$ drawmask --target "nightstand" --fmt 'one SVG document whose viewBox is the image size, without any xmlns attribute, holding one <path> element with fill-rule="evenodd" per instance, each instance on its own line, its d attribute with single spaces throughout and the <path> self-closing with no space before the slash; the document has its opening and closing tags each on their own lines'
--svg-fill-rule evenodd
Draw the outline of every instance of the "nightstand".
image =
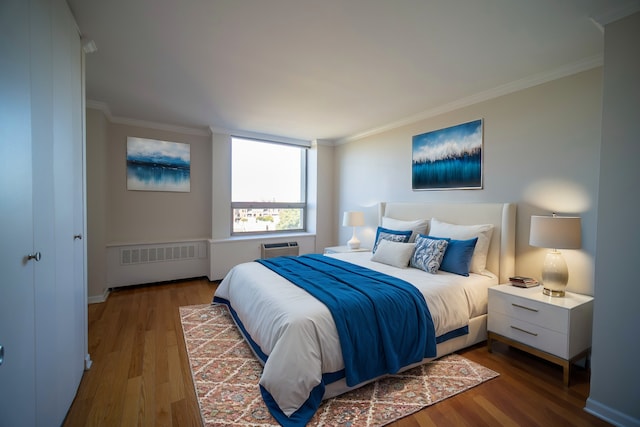
<svg viewBox="0 0 640 427">
<path fill-rule="evenodd" d="M 368 252 L 372 250 L 368 248 L 349 249 L 348 246 L 344 245 L 343 246 L 339 246 L 329 247 L 324 248 L 324 254 L 346 253 L 351 252 Z"/>
<path fill-rule="evenodd" d="M 570 370 L 572 363 L 584 357 L 588 358 L 591 346 L 593 306 L 593 297 L 567 292 L 564 297 L 551 297 L 543 294 L 541 286 L 522 288 L 510 285 L 498 285 L 489 289 L 488 306 L 488 350 L 491 351 L 493 340 L 499 341 L 542 358 L 563 367 L 563 379 L 565 386 L 569 384 Z"/>
</svg>

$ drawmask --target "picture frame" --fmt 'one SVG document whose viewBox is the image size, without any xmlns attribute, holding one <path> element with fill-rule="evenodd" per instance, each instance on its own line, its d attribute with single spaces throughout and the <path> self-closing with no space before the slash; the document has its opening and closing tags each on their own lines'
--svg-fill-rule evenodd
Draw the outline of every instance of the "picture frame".
<svg viewBox="0 0 640 427">
<path fill-rule="evenodd" d="M 483 118 L 472 121 L 413 136 L 412 141 L 412 190 L 483 189 Z"/>
<path fill-rule="evenodd" d="M 190 174 L 191 170 L 190 153 L 190 144 L 134 137 L 127 137 L 126 167 L 127 171 L 127 189 L 137 191 L 190 192 Z"/>
</svg>

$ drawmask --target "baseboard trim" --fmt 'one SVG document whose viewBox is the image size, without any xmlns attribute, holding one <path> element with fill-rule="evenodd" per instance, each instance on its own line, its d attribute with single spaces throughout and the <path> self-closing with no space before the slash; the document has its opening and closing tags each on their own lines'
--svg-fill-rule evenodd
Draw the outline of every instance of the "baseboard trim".
<svg viewBox="0 0 640 427">
<path fill-rule="evenodd" d="M 92 361 L 89 353 L 88 352 L 85 356 L 85 370 L 89 370 L 91 368 L 93 361 Z"/>
<path fill-rule="evenodd" d="M 107 300 L 110 293 L 110 289 L 106 288 L 103 293 L 102 295 L 90 296 L 87 299 L 88 304 L 102 303 L 107 301 L 105 300 Z"/>
<path fill-rule="evenodd" d="M 588 398 L 586 402 L 585 411 L 614 425 L 614 426 L 625 427 L 640 427 L 640 419 L 637 419 L 592 399 Z"/>
</svg>

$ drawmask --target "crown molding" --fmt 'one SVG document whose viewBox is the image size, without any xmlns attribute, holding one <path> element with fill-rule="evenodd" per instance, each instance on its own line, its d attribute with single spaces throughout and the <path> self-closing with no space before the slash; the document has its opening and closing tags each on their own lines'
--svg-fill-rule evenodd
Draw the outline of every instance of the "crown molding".
<svg viewBox="0 0 640 427">
<path fill-rule="evenodd" d="M 93 109 L 101 111 L 107 118 L 110 122 L 112 119 L 112 115 L 110 110 L 107 104 L 103 102 L 89 99 L 87 99 L 85 103 L 85 107 L 91 109 Z"/>
<path fill-rule="evenodd" d="M 214 127 L 209 127 L 211 134 L 217 134 L 230 135 L 234 137 L 258 140 L 267 141 L 300 146 L 309 147 L 312 145 L 312 141 L 275 135 L 255 132 Z"/>
<path fill-rule="evenodd" d="M 633 0 L 624 4 L 617 8 L 612 9 L 602 13 L 591 16 L 590 19 L 604 34 L 604 27 L 611 23 L 619 20 L 640 11 L 640 0 Z"/>
<path fill-rule="evenodd" d="M 310 141 L 246 131 L 226 129 L 208 126 L 201 128 L 188 127 L 141 120 L 122 117 L 113 116 L 108 105 L 104 101 L 86 100 L 86 108 L 96 109 L 101 111 L 111 123 L 140 127 L 191 135 L 200 136 L 210 136 L 214 134 L 222 134 L 253 139 L 257 139 L 283 143 L 309 147 L 312 143 Z"/>
<path fill-rule="evenodd" d="M 108 104 L 100 101 L 90 100 L 86 100 L 86 108 L 101 110 L 108 120 L 111 123 L 152 129 L 189 135 L 200 136 L 211 136 L 212 132 L 210 127 L 204 127 L 200 128 L 174 125 L 136 119 L 127 118 L 123 117 L 113 116 L 109 108 Z"/>
<path fill-rule="evenodd" d="M 170 132 L 173 132 L 187 135 L 202 136 L 212 136 L 209 127 L 205 127 L 199 128 L 174 125 L 142 120 L 119 117 L 113 117 L 111 121 L 113 123 L 138 127 L 141 127 Z"/>
<path fill-rule="evenodd" d="M 595 68 L 603 65 L 603 55 L 598 54 L 564 66 L 551 71 L 537 74 L 467 97 L 443 105 L 386 125 L 344 138 L 339 139 L 335 141 L 335 145 L 339 145 L 358 140 L 408 125 L 459 109 L 545 83 Z"/>
<path fill-rule="evenodd" d="M 312 145 L 313 144 L 321 146 L 334 146 L 336 145 L 334 140 L 326 139 L 316 139 L 312 141 Z"/>
</svg>

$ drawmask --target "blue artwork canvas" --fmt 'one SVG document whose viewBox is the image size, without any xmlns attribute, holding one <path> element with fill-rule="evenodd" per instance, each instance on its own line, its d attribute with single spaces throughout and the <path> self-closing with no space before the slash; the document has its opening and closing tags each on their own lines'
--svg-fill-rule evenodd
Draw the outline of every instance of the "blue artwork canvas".
<svg viewBox="0 0 640 427">
<path fill-rule="evenodd" d="M 413 136 L 412 147 L 412 190 L 473 189 L 482 189 L 482 158 L 483 136 L 483 123 L 480 119 L 450 127 Z"/>
<path fill-rule="evenodd" d="M 127 137 L 127 190 L 182 192 L 190 192 L 190 145 L 188 144 L 133 137 Z"/>
</svg>

